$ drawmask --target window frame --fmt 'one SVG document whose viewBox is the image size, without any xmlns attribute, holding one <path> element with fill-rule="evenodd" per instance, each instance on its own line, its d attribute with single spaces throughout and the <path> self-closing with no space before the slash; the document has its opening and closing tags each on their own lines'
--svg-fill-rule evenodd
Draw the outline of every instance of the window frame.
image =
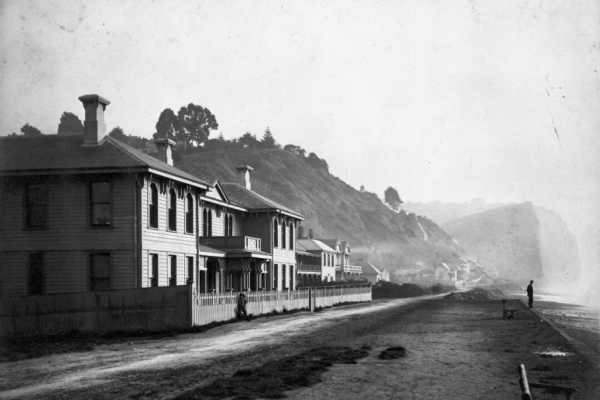
<svg viewBox="0 0 600 400">
<path fill-rule="evenodd" d="M 285 220 L 282 220 L 281 229 L 281 248 L 285 250 L 286 248 L 286 224 Z"/>
<path fill-rule="evenodd" d="M 41 295 L 46 293 L 46 284 L 45 257 L 43 252 L 28 253 L 27 287 L 27 291 L 28 295 Z M 36 267 L 39 267 L 39 274 L 40 275 L 36 274 L 36 282 L 34 282 L 34 273 L 33 269 Z M 32 259 L 39 257 L 39 261 L 38 265 L 34 265 L 34 260 Z"/>
<path fill-rule="evenodd" d="M 89 275 L 89 290 L 94 292 L 101 291 L 107 291 L 112 290 L 112 272 L 113 266 L 112 254 L 109 252 L 90 252 L 89 255 L 89 269 L 88 267 Z M 94 256 L 108 256 L 108 277 L 94 277 L 93 270 L 94 272 Z M 108 289 L 104 289 L 94 290 L 95 286 L 99 284 L 94 281 L 105 281 L 108 280 Z"/>
<path fill-rule="evenodd" d="M 168 271 L 168 286 L 177 286 L 177 255 L 170 254 L 169 256 Z"/>
<path fill-rule="evenodd" d="M 42 230 L 49 229 L 49 190 L 48 185 L 35 183 L 25 185 L 24 206 L 24 228 L 30 230 Z M 42 189 L 43 195 L 43 201 L 39 203 L 30 201 L 32 200 L 31 189 L 34 187 L 38 187 Z M 32 209 L 41 209 L 41 214 L 43 217 L 43 224 L 32 224 Z"/>
<path fill-rule="evenodd" d="M 89 182 L 89 223 L 92 228 L 101 228 L 105 229 L 114 227 L 114 219 L 113 212 L 114 206 L 113 183 L 111 180 L 93 180 Z M 108 204 L 109 210 L 109 220 L 108 224 L 100 224 L 94 223 L 94 205 Z M 108 202 L 95 202 L 94 199 L 94 189 L 93 191 L 94 184 L 109 184 L 108 194 L 109 198 Z"/>
<path fill-rule="evenodd" d="M 287 268 L 286 264 L 282 264 L 282 289 L 288 289 L 287 274 Z"/>
<path fill-rule="evenodd" d="M 192 194 L 189 192 L 185 198 L 185 228 L 184 230 L 186 234 L 194 234 L 194 203 Z"/>
<path fill-rule="evenodd" d="M 294 250 L 294 245 L 295 247 L 294 241 L 295 243 L 294 227 L 294 223 L 292 222 L 290 222 L 289 227 L 289 250 Z"/>
<path fill-rule="evenodd" d="M 177 195 L 176 190 L 172 188 L 168 191 L 167 200 L 167 231 L 177 232 Z"/>
<path fill-rule="evenodd" d="M 148 228 L 158 229 L 159 227 L 158 209 L 159 195 L 159 191 L 157 185 L 154 183 L 149 184 L 148 208 L 149 206 L 148 213 L 149 211 Z"/>
<path fill-rule="evenodd" d="M 278 248 L 279 232 L 279 223 L 277 219 L 278 218 L 274 218 L 273 229 L 273 238 L 274 238 L 273 242 L 273 246 L 274 248 Z"/>
<path fill-rule="evenodd" d="M 278 279 L 278 265 L 280 264 L 274 264 L 273 282 L 273 289 L 277 289 Z"/>
<path fill-rule="evenodd" d="M 159 287 L 159 255 L 156 253 L 149 253 L 148 272 L 148 287 Z"/>
<path fill-rule="evenodd" d="M 187 273 L 186 280 L 186 284 L 193 284 L 194 280 L 195 259 L 195 257 L 190 256 L 186 256 L 186 275 Z"/>
</svg>

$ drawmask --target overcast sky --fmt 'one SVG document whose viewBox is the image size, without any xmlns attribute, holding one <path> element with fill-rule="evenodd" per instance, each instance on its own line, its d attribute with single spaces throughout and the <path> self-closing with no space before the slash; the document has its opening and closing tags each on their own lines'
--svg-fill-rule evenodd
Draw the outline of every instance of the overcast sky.
<svg viewBox="0 0 600 400">
<path fill-rule="evenodd" d="M 395 186 L 404 201 L 466 201 L 479 196 L 490 202 L 533 202 L 559 212 L 574 230 L 597 225 L 600 217 L 600 83 L 599 75 L 600 11 L 598 1 L 307 1 L 56 1 L 0 1 L 1 66 L 0 135 L 16 132 L 27 122 L 46 133 L 55 133 L 63 110 L 85 117 L 78 96 L 95 92 L 111 100 L 106 116 L 108 129 L 120 125 L 126 133 L 151 138 L 160 112 L 166 108 L 177 109 L 191 102 L 209 108 L 217 117 L 220 132 L 227 138 L 238 137 L 248 131 L 260 137 L 268 125 L 280 144 L 297 144 L 327 160 L 332 173 L 348 183 L 382 195 L 387 186 Z"/>
</svg>

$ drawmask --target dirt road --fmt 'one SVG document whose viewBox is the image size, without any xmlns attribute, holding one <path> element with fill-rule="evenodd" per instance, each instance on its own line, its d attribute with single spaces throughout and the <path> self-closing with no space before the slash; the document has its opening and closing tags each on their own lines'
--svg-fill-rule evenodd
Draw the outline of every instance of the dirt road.
<svg viewBox="0 0 600 400">
<path fill-rule="evenodd" d="M 220 377 L 230 376 L 241 368 L 253 368 L 308 349 L 326 346 L 370 346 L 369 356 L 352 365 L 334 365 L 323 375 L 321 384 L 287 393 L 290 398 L 426 398 L 430 399 L 447 398 L 509 399 L 519 397 L 516 368 L 519 363 L 524 363 L 530 372 L 532 380 L 580 388 L 577 399 L 596 398 L 598 391 L 593 382 L 598 375 L 598 366 L 581 354 L 560 334 L 517 301 L 517 319 L 510 321 L 501 319 L 500 301 L 467 302 L 423 298 L 386 301 L 336 308 L 313 314 L 303 313 L 258 319 L 251 322 L 225 325 L 203 333 L 187 334 L 156 340 L 145 339 L 99 346 L 92 352 L 54 355 L 36 359 L 0 364 L 0 398 L 138 398 L 172 398 L 194 388 L 201 387 Z M 407 351 L 407 357 L 395 360 L 379 360 L 380 351 L 393 346 L 404 346 Z M 555 349 L 569 353 L 564 357 L 543 357 L 543 352 Z M 556 395 L 536 392 L 536 399 L 554 399 Z"/>
</svg>

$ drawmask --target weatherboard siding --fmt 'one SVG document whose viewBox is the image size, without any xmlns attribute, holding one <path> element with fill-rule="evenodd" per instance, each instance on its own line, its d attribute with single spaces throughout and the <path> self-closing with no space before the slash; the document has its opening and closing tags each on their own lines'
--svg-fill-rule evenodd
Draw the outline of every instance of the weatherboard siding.
<svg viewBox="0 0 600 400">
<path fill-rule="evenodd" d="M 111 288 L 135 287 L 134 250 L 134 180 L 130 174 L 107 175 L 44 176 L 36 179 L 48 188 L 47 229 L 29 229 L 25 227 L 25 200 L 27 183 L 35 183 L 36 177 L 30 177 L 12 181 L 10 187 L 3 187 L 2 213 L 5 217 L 3 226 L 0 232 L 0 256 L 4 261 L 0 267 L 0 279 L 2 283 L 4 295 L 26 295 L 28 288 L 29 253 L 43 253 L 44 263 L 44 288 L 47 293 L 62 293 L 88 291 L 90 287 L 89 276 L 89 254 L 99 252 L 112 254 L 111 277 Z M 109 179 L 112 183 L 112 215 L 110 227 L 92 227 L 90 221 L 90 182 Z"/>
<path fill-rule="evenodd" d="M 141 287 L 149 287 L 150 283 L 149 277 L 150 259 L 150 254 L 158 254 L 158 286 L 169 286 L 170 262 L 170 256 L 175 256 L 177 260 L 176 285 L 186 285 L 187 257 L 194 257 L 194 282 L 196 282 L 197 258 L 197 246 L 196 241 L 198 212 L 202 211 L 197 206 L 197 193 L 192 193 L 194 205 L 193 210 L 193 233 L 185 233 L 185 203 L 187 196 L 187 192 L 183 190 L 183 196 L 180 196 L 180 188 L 176 182 L 171 182 L 177 194 L 176 198 L 176 231 L 168 230 L 168 205 L 169 187 L 162 193 L 161 188 L 161 181 L 155 178 L 147 179 L 140 193 L 141 199 L 141 242 L 140 279 Z M 151 195 L 150 188 L 153 183 L 159 188 L 157 209 L 158 213 L 158 228 L 150 227 L 149 199 Z"/>
</svg>

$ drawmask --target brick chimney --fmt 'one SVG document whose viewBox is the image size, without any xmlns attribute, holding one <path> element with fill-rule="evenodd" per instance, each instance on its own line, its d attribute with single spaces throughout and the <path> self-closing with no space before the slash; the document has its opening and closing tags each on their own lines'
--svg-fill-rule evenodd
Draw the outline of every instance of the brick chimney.
<svg viewBox="0 0 600 400">
<path fill-rule="evenodd" d="M 251 190 L 250 172 L 254 169 L 253 168 L 249 166 L 245 165 L 240 165 L 236 167 L 236 169 L 238 176 L 238 183 L 239 183 L 245 187 L 246 189 Z"/>
<path fill-rule="evenodd" d="M 169 165 L 173 166 L 172 149 L 176 142 L 170 139 L 166 138 L 161 138 L 154 140 L 157 150 L 157 158 L 164 162 L 165 162 Z"/>
<path fill-rule="evenodd" d="M 309 239 L 313 239 L 313 230 L 312 228 L 308 230 L 308 235 Z"/>
<path fill-rule="evenodd" d="M 110 103 L 107 99 L 95 94 L 88 95 L 84 95 L 78 98 L 83 104 L 85 110 L 84 133 L 84 145 L 97 145 L 106 135 L 106 126 L 104 120 L 104 114 L 106 107 Z"/>
</svg>

